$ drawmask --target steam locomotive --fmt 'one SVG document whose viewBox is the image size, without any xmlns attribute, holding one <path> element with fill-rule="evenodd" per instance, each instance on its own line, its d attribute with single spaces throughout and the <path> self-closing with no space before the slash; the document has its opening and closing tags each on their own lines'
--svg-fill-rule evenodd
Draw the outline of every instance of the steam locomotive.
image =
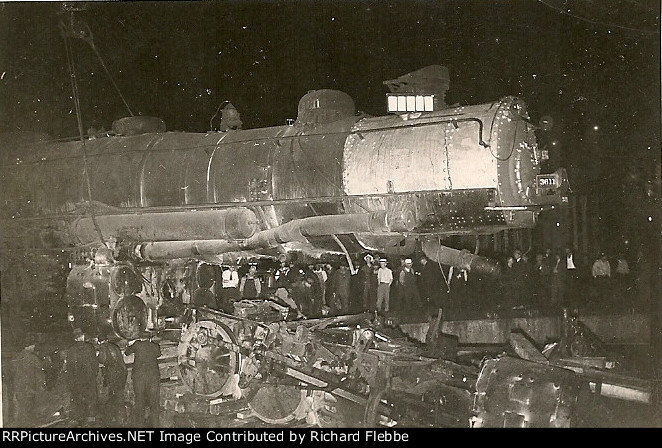
<svg viewBox="0 0 662 448">
<path fill-rule="evenodd" d="M 69 141 L 46 141 L 8 149 L 2 172 L 2 218 L 3 274 L 9 273 L 16 253 L 38 253 L 44 260 L 58 257 L 71 265 L 66 287 L 70 321 L 88 333 L 107 331 L 124 338 L 134 337 L 138 328 L 155 326 L 170 297 L 212 288 L 214 267 L 236 262 L 237 258 L 276 258 L 283 253 L 319 257 L 327 253 L 346 258 L 351 265 L 352 256 L 367 250 L 387 254 L 419 242 L 426 255 L 435 262 L 485 274 L 498 274 L 498 264 L 489 259 L 442 244 L 448 236 L 490 234 L 506 229 L 534 227 L 539 212 L 562 203 L 568 186 L 563 171 L 542 175 L 539 168 L 543 159 L 523 101 L 509 96 L 489 104 L 436 108 L 433 94 L 400 91 L 388 98 L 396 110 L 387 116 L 373 117 L 357 114 L 352 97 L 336 90 L 319 90 L 306 93 L 299 102 L 297 119 L 285 126 L 206 133 L 166 132 L 162 121 L 142 116 L 118 120 L 106 136 Z"/>
</svg>

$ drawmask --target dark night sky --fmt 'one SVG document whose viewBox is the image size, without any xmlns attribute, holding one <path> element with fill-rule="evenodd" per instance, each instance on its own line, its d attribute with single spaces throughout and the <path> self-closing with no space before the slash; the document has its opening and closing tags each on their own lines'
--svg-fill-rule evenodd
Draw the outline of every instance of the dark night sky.
<svg viewBox="0 0 662 448">
<path fill-rule="evenodd" d="M 90 26 L 97 49 L 134 113 L 162 117 L 170 130 L 203 131 L 210 129 L 209 121 L 220 103 L 229 99 L 241 113 L 245 128 L 285 124 L 286 118 L 295 118 L 298 99 L 309 90 L 324 88 L 342 89 L 353 97 L 358 110 L 375 115 L 384 114 L 386 89 L 381 82 L 433 63 L 447 65 L 452 77 L 447 103 L 470 104 L 491 101 L 506 95 L 519 95 L 527 101 L 534 123 L 543 115 L 553 116 L 555 127 L 539 141 L 552 150 L 552 163 L 567 166 L 576 192 L 589 192 L 606 188 L 623 202 L 628 200 L 627 178 L 637 185 L 655 178 L 660 155 L 660 2 L 648 0 L 471 0 L 401 1 L 379 0 L 333 1 L 246 1 L 210 2 L 101 2 L 77 3 L 76 17 Z M 0 49 L 0 132 L 37 131 L 60 137 L 78 135 L 63 42 L 57 20 L 69 18 L 59 2 L 0 3 L 0 28 L 4 44 Z M 110 128 L 114 119 L 129 115 L 91 47 L 81 40 L 72 40 L 84 127 Z"/>
<path fill-rule="evenodd" d="M 596 110 L 590 119 L 614 135 L 626 135 L 629 127 L 617 123 L 638 114 L 643 121 L 659 117 L 660 81 L 659 2 L 615 0 L 596 1 L 526 0 L 355 1 L 219 2 L 108 2 L 72 3 L 87 9 L 74 14 L 90 26 L 96 46 L 134 112 L 164 117 L 170 129 L 204 131 L 219 102 L 229 99 L 238 107 L 248 128 L 273 125 L 295 116 L 298 99 L 309 89 L 338 88 L 352 95 L 359 109 L 372 114 L 383 114 L 385 89 L 380 82 L 430 64 L 447 64 L 452 76 L 449 102 L 462 104 L 489 101 L 508 94 L 522 95 L 528 102 L 533 115 L 546 113 L 568 122 L 578 118 L 561 115 L 580 108 Z M 2 71 L 4 131 L 45 131 L 57 136 L 76 134 L 75 118 L 69 114 L 71 89 L 68 79 L 64 44 L 57 26 L 62 3 L 56 2 L 1 3 L 3 38 Z M 72 41 L 85 123 L 109 126 L 112 121 L 127 113 L 93 51 L 82 40 Z M 558 10 L 565 2 L 583 6 L 572 10 L 592 21 L 579 19 Z"/>
</svg>

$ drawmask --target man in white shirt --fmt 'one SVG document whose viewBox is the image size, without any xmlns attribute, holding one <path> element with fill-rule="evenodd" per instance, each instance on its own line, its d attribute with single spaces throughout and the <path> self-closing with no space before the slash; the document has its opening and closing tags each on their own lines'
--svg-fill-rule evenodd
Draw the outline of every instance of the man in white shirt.
<svg viewBox="0 0 662 448">
<path fill-rule="evenodd" d="M 401 305 L 404 310 L 418 310 L 422 305 L 415 274 L 413 267 L 413 262 L 411 258 L 404 259 L 404 265 L 399 275 L 399 281 L 401 293 Z"/>
<path fill-rule="evenodd" d="M 573 254 L 571 250 L 572 249 L 567 248 L 565 249 L 566 263 L 566 269 L 569 270 L 576 270 L 576 266 L 574 263 Z"/>
<path fill-rule="evenodd" d="M 377 279 L 378 283 L 377 290 L 377 298 L 376 305 L 377 311 L 382 311 L 382 304 L 384 305 L 383 309 L 384 313 L 389 311 L 389 304 L 390 288 L 393 281 L 393 273 L 387 266 L 387 259 L 381 258 L 379 261 L 379 267 L 377 271 Z"/>
<path fill-rule="evenodd" d="M 611 270 L 610 263 L 606 255 L 603 252 L 598 259 L 594 263 L 592 267 L 593 286 L 593 290 L 591 298 L 593 300 L 601 300 L 603 301 L 609 297 Z"/>
<path fill-rule="evenodd" d="M 593 278 L 611 278 L 611 271 L 610 264 L 606 256 L 603 252 L 600 257 L 595 261 L 592 267 L 592 274 Z"/>
<path fill-rule="evenodd" d="M 565 280 L 564 278 L 565 284 L 564 288 L 565 290 L 564 300 L 574 300 L 577 298 L 574 296 L 577 288 L 578 283 L 578 269 L 574 261 L 574 255 L 571 249 L 566 247 L 565 250 Z"/>
<path fill-rule="evenodd" d="M 222 309 L 226 312 L 231 313 L 234 311 L 234 302 L 238 300 L 239 292 L 238 288 L 239 284 L 239 278 L 237 268 L 235 265 L 231 265 L 228 269 L 223 270 L 222 275 L 222 303 L 220 307 Z"/>
<path fill-rule="evenodd" d="M 222 276 L 222 283 L 223 288 L 236 288 L 239 284 L 239 279 L 237 270 L 236 266 L 230 266 L 229 268 L 223 271 Z"/>
</svg>

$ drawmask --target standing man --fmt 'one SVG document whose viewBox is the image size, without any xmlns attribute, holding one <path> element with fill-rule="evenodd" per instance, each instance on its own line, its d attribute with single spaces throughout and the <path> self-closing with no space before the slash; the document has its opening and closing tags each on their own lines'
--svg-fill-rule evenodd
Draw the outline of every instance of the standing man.
<svg viewBox="0 0 662 448">
<path fill-rule="evenodd" d="M 567 302 L 570 300 L 574 299 L 573 295 L 575 290 L 577 286 L 578 274 L 578 270 L 574 260 L 574 255 L 570 248 L 565 248 L 565 265 L 566 269 L 565 284 L 564 290 L 572 292 L 569 294 L 564 294 L 564 300 Z M 569 297 L 565 297 L 566 295 Z"/>
<path fill-rule="evenodd" d="M 144 427 L 146 420 L 146 412 L 149 408 L 149 418 L 147 421 L 149 427 L 158 427 L 160 410 L 160 377 L 158 359 L 161 354 L 159 345 L 146 338 L 145 333 L 142 332 L 141 338 L 133 341 L 128 345 L 125 351 L 127 355 L 134 354 L 134 359 L 132 371 L 132 380 L 135 399 L 133 414 L 133 422 L 138 427 Z"/>
<path fill-rule="evenodd" d="M 316 265 L 313 270 L 313 272 L 318 278 L 319 283 L 321 292 L 321 302 L 322 306 L 328 306 L 329 304 L 326 300 L 326 286 L 328 278 L 327 272 L 322 265 Z"/>
<path fill-rule="evenodd" d="M 45 389 L 45 376 L 41 358 L 35 352 L 35 343 L 29 340 L 28 336 L 29 341 L 24 349 L 18 354 L 17 358 L 13 361 L 14 397 L 15 408 L 16 412 L 13 426 L 18 427 L 31 427 L 35 426 L 35 414 L 37 406 L 37 400 L 39 396 Z"/>
<path fill-rule="evenodd" d="M 424 303 L 428 305 L 433 309 L 438 309 L 441 305 L 441 291 L 442 277 L 440 267 L 435 263 L 430 263 L 428 258 L 424 255 L 420 257 L 420 263 L 421 265 L 419 277 L 420 292 Z"/>
<path fill-rule="evenodd" d="M 97 385 L 96 381 L 98 372 L 98 362 L 94 346 L 86 341 L 84 333 L 79 327 L 74 330 L 74 337 L 75 341 L 73 345 L 67 349 L 65 361 L 65 371 L 72 399 L 74 420 L 80 421 L 83 425 L 93 425 L 96 419 L 97 407 Z"/>
<path fill-rule="evenodd" d="M 608 289 L 611 276 L 611 270 L 610 263 L 605 253 L 601 253 L 600 257 L 596 260 L 592 266 L 592 274 L 594 286 L 594 298 L 604 300 Z"/>
<path fill-rule="evenodd" d="M 404 310 L 404 306 L 402 290 L 400 282 L 400 274 L 404 268 L 405 262 L 405 257 L 399 257 L 399 265 L 395 268 L 394 273 L 394 281 L 392 287 L 390 305 L 391 309 Z"/>
<path fill-rule="evenodd" d="M 123 422 L 124 410 L 124 402 L 127 373 L 127 369 L 124 363 L 123 355 L 119 347 L 113 342 L 109 340 L 104 333 L 99 338 L 100 344 L 98 348 L 98 360 L 101 367 L 104 386 L 108 388 L 108 397 L 104 407 L 103 415 L 105 422 L 115 426 Z"/>
<path fill-rule="evenodd" d="M 552 256 L 551 271 L 550 300 L 553 305 L 558 305 L 562 304 L 564 300 L 567 269 L 565 263 L 566 259 L 559 254 L 556 253 Z"/>
<path fill-rule="evenodd" d="M 592 277 L 595 279 L 606 279 L 611 277 L 611 269 L 610 264 L 607 257 L 605 253 L 601 253 L 600 257 L 595 261 L 592 267 Z"/>
<path fill-rule="evenodd" d="M 228 269 L 225 269 L 222 273 L 222 302 L 219 308 L 228 313 L 233 313 L 234 309 L 234 302 L 238 300 L 239 290 L 238 292 L 239 282 L 239 278 L 236 265 L 230 265 Z"/>
<path fill-rule="evenodd" d="M 454 307 L 464 307 L 466 310 L 469 305 L 468 284 L 468 272 L 463 269 L 458 269 L 456 273 L 454 270 L 449 271 L 449 277 L 453 271 L 451 283 L 451 300 Z"/>
<path fill-rule="evenodd" d="M 311 287 L 312 299 L 312 315 L 317 317 L 322 315 L 325 304 L 322 286 L 320 277 L 316 274 L 314 270 L 314 266 L 309 265 L 304 269 L 306 278 Z"/>
<path fill-rule="evenodd" d="M 416 282 L 416 278 L 413 266 L 413 262 L 411 258 L 407 258 L 404 262 L 404 265 L 399 275 L 399 279 L 401 294 L 401 305 L 403 310 L 411 309 L 414 310 L 420 308 L 421 304 L 420 296 Z"/>
<path fill-rule="evenodd" d="M 261 294 L 262 286 L 260 279 L 256 275 L 257 269 L 256 265 L 252 264 L 251 263 L 248 273 L 242 277 L 239 289 L 241 298 L 245 298 L 252 299 L 258 298 Z"/>
<path fill-rule="evenodd" d="M 514 287 L 513 296 L 516 305 L 522 305 L 528 302 L 530 298 L 529 295 L 530 269 L 527 261 L 524 257 L 520 249 L 516 248 L 513 252 L 513 256 L 514 262 L 512 270 Z M 545 262 L 543 258 L 543 263 Z"/>
<path fill-rule="evenodd" d="M 376 308 L 378 312 L 382 312 L 382 304 L 384 313 L 389 312 L 389 302 L 390 288 L 393 281 L 393 273 L 387 266 L 387 259 L 382 257 L 379 261 L 379 267 L 377 271 L 377 279 L 378 283 L 377 290 Z"/>
<path fill-rule="evenodd" d="M 363 258 L 366 264 L 361 267 L 361 278 L 363 289 L 362 293 L 363 305 L 363 311 L 373 311 L 376 301 L 376 288 L 377 290 L 376 268 L 374 264 L 374 258 L 369 253 Z"/>
<path fill-rule="evenodd" d="M 296 280 L 296 276 L 292 265 L 288 263 L 286 254 L 280 254 L 279 259 L 280 263 L 279 267 L 274 274 L 275 284 L 276 288 L 282 287 L 283 288 L 289 288 Z"/>
<path fill-rule="evenodd" d="M 351 274 L 349 267 L 345 265 L 340 265 L 337 270 L 333 273 L 332 288 L 332 295 L 333 299 L 332 302 L 339 313 L 350 313 L 350 296 Z"/>
<path fill-rule="evenodd" d="M 313 289 L 311 279 L 306 274 L 303 268 L 298 269 L 298 279 L 291 285 L 291 293 L 295 302 L 296 302 L 298 307 L 306 317 L 312 317 L 315 313 L 315 301 L 313 293 Z"/>
</svg>

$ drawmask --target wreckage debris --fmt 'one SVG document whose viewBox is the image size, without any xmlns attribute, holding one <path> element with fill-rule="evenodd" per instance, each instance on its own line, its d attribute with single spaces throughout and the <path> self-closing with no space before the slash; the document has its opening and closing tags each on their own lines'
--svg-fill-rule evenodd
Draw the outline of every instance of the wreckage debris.
<svg viewBox="0 0 662 448">
<path fill-rule="evenodd" d="M 250 308 L 263 310 L 263 314 L 251 313 L 252 320 L 246 319 L 244 310 L 238 306 L 236 316 L 194 307 L 183 327 L 178 360 L 182 381 L 197 395 L 245 401 L 250 412 L 244 416 L 256 417 L 268 424 L 281 425 L 304 420 L 310 426 L 349 427 L 359 421 L 366 427 L 391 426 L 408 427 L 570 427 L 582 419 L 577 414 L 586 391 L 606 397 L 651 404 L 651 383 L 634 377 L 607 371 L 609 360 L 595 365 L 595 353 L 577 352 L 579 346 L 603 350 L 598 340 L 576 317 L 566 316 L 566 337 L 542 351 L 520 331 L 511 333 L 510 348 L 505 347 L 502 355 L 485 357 L 481 363 L 457 364 L 457 338 L 440 351 L 433 344 L 445 340 L 434 321 L 428 334 L 430 344 L 417 343 L 385 326 L 382 320 L 371 314 L 365 314 L 287 321 L 279 309 L 267 304 L 250 303 Z"/>
</svg>

